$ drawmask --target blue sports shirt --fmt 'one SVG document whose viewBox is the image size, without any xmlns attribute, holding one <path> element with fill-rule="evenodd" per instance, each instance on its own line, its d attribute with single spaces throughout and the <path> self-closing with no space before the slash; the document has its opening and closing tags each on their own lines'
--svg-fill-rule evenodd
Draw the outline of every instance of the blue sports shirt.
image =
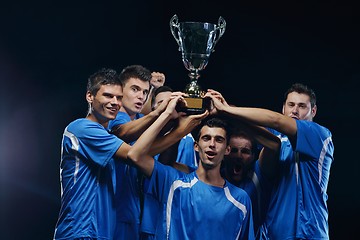
<svg viewBox="0 0 360 240">
<path fill-rule="evenodd" d="M 93 238 L 105 240 L 113 239 L 113 235 L 115 228 L 116 218 L 116 213 L 114 205 L 114 190 L 116 186 L 114 160 L 113 156 L 123 142 L 123 141 L 108 132 L 102 125 L 84 118 L 71 122 L 66 128 L 63 135 L 61 151 L 60 176 L 61 186 L 61 207 L 54 235 L 54 239 L 60 240 L 79 238 Z"/>
<path fill-rule="evenodd" d="M 250 198 L 252 202 L 253 221 L 254 225 L 255 236 L 260 236 L 260 227 L 264 221 L 266 216 L 270 199 L 272 189 L 273 185 L 273 181 L 272 181 L 267 178 L 262 173 L 259 165 L 259 161 L 256 161 L 254 165 L 253 171 L 249 172 L 246 177 L 238 186 L 239 187 L 246 191 Z"/>
<path fill-rule="evenodd" d="M 189 134 L 185 135 L 180 141 L 178 148 L 178 152 L 176 161 L 180 163 L 182 163 L 190 167 L 191 168 L 197 168 L 198 164 L 196 153 L 194 149 L 194 144 L 195 140 L 190 132 Z"/>
<path fill-rule="evenodd" d="M 141 211 L 140 206 L 141 183 L 139 182 L 141 178 L 137 169 L 137 168 L 118 161 L 116 164 L 116 179 L 117 189 L 115 197 L 115 203 L 117 211 L 117 221 L 116 228 L 115 239 L 131 239 L 135 240 L 139 238 L 140 228 L 140 213 Z M 115 119 L 109 122 L 108 128 L 111 129 L 115 126 L 121 125 L 130 122 L 131 120 L 130 116 L 127 113 L 119 111 Z M 143 114 L 137 114 L 134 119 L 135 120 L 140 118 L 144 116 Z M 131 145 L 134 143 L 130 143 Z"/>
<path fill-rule="evenodd" d="M 288 239 L 329 239 L 328 225 L 327 192 L 326 194 L 329 179 L 330 169 L 333 159 L 334 149 L 331 132 L 326 128 L 314 122 L 302 120 L 296 120 L 297 128 L 297 138 L 296 149 L 292 146 L 287 136 L 278 133 L 282 143 L 280 157 L 280 177 L 278 187 L 275 187 L 272 196 L 269 207 L 269 211 L 264 226 L 264 235 L 265 239 L 279 239 L 283 240 Z"/>
<path fill-rule="evenodd" d="M 195 171 L 188 174 L 183 173 L 171 167 L 166 166 L 155 160 L 154 169 L 150 181 L 149 187 L 156 198 L 163 204 L 165 204 L 164 213 L 166 217 L 163 221 L 158 223 L 162 227 L 157 227 L 157 231 L 156 235 L 157 239 L 187 240 L 208 239 L 254 239 L 252 216 L 251 201 L 247 193 L 243 190 L 226 181 L 224 188 L 209 185 L 199 180 Z"/>
<path fill-rule="evenodd" d="M 149 183 L 149 179 L 145 177 L 145 182 L 144 203 L 142 219 L 141 226 L 141 231 L 145 233 L 154 235 L 156 232 L 157 219 L 161 217 L 162 211 L 161 213 L 162 204 L 160 204 L 158 200 L 154 198 L 152 194 L 146 191 L 148 187 Z M 190 169 L 196 169 L 198 165 L 194 148 L 194 140 L 193 136 L 189 133 L 181 139 L 178 148 L 178 153 L 176 161 L 184 164 L 190 167 Z"/>
</svg>

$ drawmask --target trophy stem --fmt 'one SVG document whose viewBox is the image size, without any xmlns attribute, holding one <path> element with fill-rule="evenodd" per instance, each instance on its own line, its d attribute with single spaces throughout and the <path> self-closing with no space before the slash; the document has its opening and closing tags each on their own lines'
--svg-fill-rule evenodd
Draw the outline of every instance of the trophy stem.
<svg viewBox="0 0 360 240">
<path fill-rule="evenodd" d="M 200 76 L 199 71 L 200 70 L 196 69 L 192 71 L 187 75 L 190 77 L 191 81 L 197 81 L 197 80 Z"/>
<path fill-rule="evenodd" d="M 197 97 L 201 96 L 202 90 L 200 86 L 198 85 L 197 81 L 200 76 L 200 75 L 198 72 L 198 70 L 195 70 L 188 74 L 188 75 L 190 78 L 191 82 L 188 84 L 187 85 L 184 91 L 186 93 L 190 96 L 188 97 Z"/>
</svg>

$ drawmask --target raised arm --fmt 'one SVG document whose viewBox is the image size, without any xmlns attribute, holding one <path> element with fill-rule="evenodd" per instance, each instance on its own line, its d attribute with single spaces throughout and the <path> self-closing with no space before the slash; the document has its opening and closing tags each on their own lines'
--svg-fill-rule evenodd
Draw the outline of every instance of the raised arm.
<svg viewBox="0 0 360 240">
<path fill-rule="evenodd" d="M 152 111 L 148 114 L 138 119 L 119 125 L 113 127 L 111 131 L 114 134 L 125 141 L 125 142 L 129 143 L 137 140 L 142 133 L 154 122 L 165 109 L 167 104 L 167 102 L 165 102 L 162 104 L 156 109 Z"/>
<path fill-rule="evenodd" d="M 199 125 L 204 118 L 208 116 L 209 113 L 206 110 L 203 114 L 193 115 L 181 115 L 179 118 L 179 122 L 177 126 L 170 132 L 164 136 L 157 138 L 151 147 L 150 154 L 155 155 L 162 152 L 163 151 L 178 141 L 184 136 L 191 132 L 195 127 Z"/>
<path fill-rule="evenodd" d="M 179 101 L 183 99 L 181 96 L 177 96 L 170 101 L 166 109 L 159 117 L 137 140 L 131 148 L 128 153 L 128 159 L 141 169 L 146 176 L 150 176 L 153 170 L 154 164 L 154 159 L 151 157 L 169 147 L 175 143 L 188 133 L 201 122 L 201 120 L 207 116 L 208 112 L 206 112 L 200 115 L 193 115 L 185 117 L 182 121 L 180 121 L 178 126 L 168 134 L 156 140 L 156 138 L 159 133 L 169 120 L 173 118 L 172 114 L 176 113 L 177 115 L 175 108 Z"/>
<path fill-rule="evenodd" d="M 273 111 L 261 108 L 255 108 L 241 107 L 231 106 L 227 104 L 224 104 L 224 100 L 220 93 L 213 90 L 209 90 L 206 96 L 211 98 L 213 103 L 214 109 L 220 113 L 228 114 L 235 117 L 243 120 L 252 124 L 259 125 L 264 127 L 268 127 L 276 130 L 286 135 L 290 138 L 295 138 L 297 131 L 297 127 L 295 119 Z"/>
<path fill-rule="evenodd" d="M 180 98 L 180 96 L 171 100 L 168 105 L 166 109 L 156 120 L 137 140 L 133 145 L 129 151 L 127 156 L 128 160 L 132 162 L 147 176 L 151 176 L 154 166 L 154 160 L 152 156 L 149 152 L 154 141 L 155 141 L 156 137 L 169 120 L 172 119 L 172 115 L 175 110 L 176 105 Z"/>
<path fill-rule="evenodd" d="M 178 113 L 174 110 L 170 117 L 172 119 L 178 117 L 178 125 L 167 134 L 159 137 L 158 132 L 151 136 L 155 138 L 150 145 L 146 145 L 149 156 L 154 156 L 159 153 L 163 152 L 178 142 L 181 138 L 189 133 L 197 126 L 201 123 L 201 120 L 208 116 L 209 113 L 206 111 L 205 113 L 196 115 L 189 115 L 187 116 L 182 113 Z M 135 161 L 130 161 L 127 157 L 128 153 L 132 147 L 128 143 L 123 143 L 120 147 L 115 155 L 123 161 L 128 164 L 133 165 Z M 168 159 L 166 164 L 171 165 L 177 169 L 184 172 L 188 172 L 189 170 L 186 165 L 182 164 L 174 163 L 170 163 Z M 164 118 L 165 112 L 163 112 L 156 121 L 161 121 L 158 119 Z M 160 132 L 163 128 L 170 120 L 166 119 L 166 123 L 163 124 L 160 130 Z M 166 105 L 169 103 L 169 99 L 163 103 Z M 182 96 L 177 96 L 176 99 L 182 99 Z"/>
<path fill-rule="evenodd" d="M 269 178 L 273 178 L 277 175 L 278 171 L 279 161 L 279 155 L 281 144 L 281 142 L 279 138 L 263 127 L 252 124 L 241 122 L 240 120 L 236 123 L 243 125 L 242 129 L 254 138 L 257 142 L 263 146 L 263 147 L 259 155 L 259 164 L 262 172 Z"/>
<path fill-rule="evenodd" d="M 165 82 L 165 76 L 163 73 L 159 72 L 152 72 L 152 78 L 150 81 L 150 86 L 151 86 L 149 94 L 147 99 L 141 112 L 142 113 L 145 115 L 149 114 L 152 110 L 151 105 L 152 100 L 155 90 L 161 86 L 163 86 Z"/>
<path fill-rule="evenodd" d="M 204 118 L 208 116 L 207 110 L 205 113 L 196 115 L 181 115 L 178 119 L 178 123 L 172 131 L 165 136 L 162 137 L 155 140 L 155 143 L 151 147 L 150 153 L 153 154 L 161 152 L 158 160 L 164 164 L 169 165 L 175 168 L 180 171 L 184 172 L 188 172 L 190 171 L 189 167 L 185 164 L 180 163 L 176 161 L 178 150 L 179 141 L 186 135 L 192 131 L 195 127 L 199 125 Z"/>
</svg>

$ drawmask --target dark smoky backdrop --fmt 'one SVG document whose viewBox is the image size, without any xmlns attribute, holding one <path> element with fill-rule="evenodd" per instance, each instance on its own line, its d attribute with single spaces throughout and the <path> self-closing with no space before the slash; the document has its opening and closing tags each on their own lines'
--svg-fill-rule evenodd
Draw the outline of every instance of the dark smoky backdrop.
<svg viewBox="0 0 360 240">
<path fill-rule="evenodd" d="M 216 23 L 221 15 L 227 23 L 225 32 L 218 42 L 206 68 L 200 72 L 199 84 L 205 89 L 212 88 L 220 91 L 231 104 L 266 108 L 281 112 L 284 91 L 294 82 L 302 82 L 313 88 L 318 96 L 318 113 L 314 120 L 332 130 L 335 149 L 335 160 L 332 166 L 328 191 L 329 222 L 331 239 L 355 239 L 357 224 L 355 220 L 360 215 L 357 171 L 360 167 L 356 146 L 358 131 L 356 117 L 359 103 L 360 57 L 359 8 L 356 1 L 339 0 L 317 1 L 214 1 L 208 0 L 188 1 L 135 0 L 131 1 L 57 1 L 3 1 L 0 8 L 0 219 L 0 239 L 52 239 L 54 228 L 60 207 L 60 188 L 59 177 L 60 147 L 63 130 L 70 121 L 86 115 L 85 87 L 88 76 L 103 67 L 112 68 L 118 71 L 130 64 L 141 64 L 153 71 L 163 72 L 166 76 L 166 84 L 181 91 L 189 81 L 177 44 L 170 31 L 169 21 L 175 13 L 181 22 L 188 21 Z"/>
</svg>

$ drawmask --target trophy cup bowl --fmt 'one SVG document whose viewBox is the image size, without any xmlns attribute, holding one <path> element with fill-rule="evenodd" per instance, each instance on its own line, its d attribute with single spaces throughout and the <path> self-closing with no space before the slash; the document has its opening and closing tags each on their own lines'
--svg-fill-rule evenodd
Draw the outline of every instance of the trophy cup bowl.
<svg viewBox="0 0 360 240">
<path fill-rule="evenodd" d="M 186 98 L 187 106 L 178 110 L 189 114 L 196 114 L 203 113 L 209 106 L 209 101 L 203 98 L 204 93 L 197 82 L 200 76 L 199 72 L 207 66 L 210 55 L 214 50 L 215 45 L 225 32 L 226 24 L 225 20 L 220 16 L 217 24 L 218 25 L 204 22 L 179 22 L 176 14 L 170 19 L 170 30 L 177 43 L 182 54 L 182 60 L 185 67 L 190 73 L 188 75 L 190 79 L 190 83 L 187 84 L 185 88 L 184 93 L 188 94 L 188 97 Z"/>
</svg>

